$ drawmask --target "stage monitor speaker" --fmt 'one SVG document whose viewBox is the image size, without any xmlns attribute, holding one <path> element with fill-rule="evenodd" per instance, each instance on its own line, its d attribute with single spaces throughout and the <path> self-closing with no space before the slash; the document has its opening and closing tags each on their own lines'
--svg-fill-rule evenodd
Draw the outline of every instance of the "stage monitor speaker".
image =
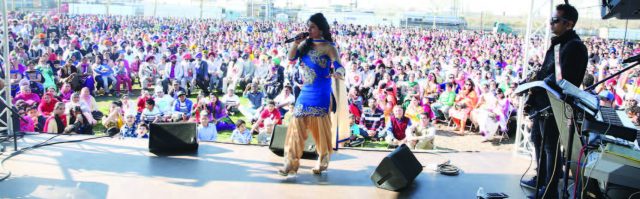
<svg viewBox="0 0 640 199">
<path fill-rule="evenodd" d="M 276 125 L 273 130 L 270 144 L 269 149 L 274 153 L 279 156 L 284 156 L 284 148 L 286 135 L 288 127 L 285 125 Z M 316 149 L 315 143 L 313 138 L 310 134 L 305 142 L 304 150 L 302 158 L 305 159 L 316 159 L 318 156 Z"/>
<path fill-rule="evenodd" d="M 373 183 L 379 188 L 395 191 L 408 187 L 414 180 L 418 174 L 422 172 L 423 167 L 406 145 L 402 145 L 385 157 L 370 177 Z"/>
<path fill-rule="evenodd" d="M 151 123 L 149 131 L 149 151 L 153 153 L 183 153 L 196 152 L 198 148 L 196 129 L 196 123 L 183 123 Z"/>
</svg>

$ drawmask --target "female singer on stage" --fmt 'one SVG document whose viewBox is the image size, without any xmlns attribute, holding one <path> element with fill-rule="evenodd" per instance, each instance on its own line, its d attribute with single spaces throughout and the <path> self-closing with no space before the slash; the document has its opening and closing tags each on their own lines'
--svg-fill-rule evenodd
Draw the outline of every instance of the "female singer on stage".
<svg viewBox="0 0 640 199">
<path fill-rule="evenodd" d="M 327 169 L 332 148 L 333 137 L 332 122 L 330 116 L 330 108 L 336 107 L 336 102 L 343 102 L 338 98 L 332 98 L 332 90 L 342 90 L 336 86 L 332 86 L 332 76 L 338 81 L 342 79 L 345 70 L 340 63 L 336 47 L 334 45 L 327 20 L 320 12 L 311 16 L 308 22 L 308 38 L 302 37 L 301 33 L 290 48 L 288 55 L 290 60 L 299 59 L 303 64 L 299 65 L 303 80 L 303 86 L 293 110 L 293 114 L 287 132 L 285 144 L 285 153 L 284 168 L 277 173 L 284 176 L 297 173 L 299 166 L 299 161 L 303 153 L 304 143 L 310 131 L 314 139 L 319 157 L 316 165 L 312 170 L 314 174 L 318 174 Z"/>
</svg>

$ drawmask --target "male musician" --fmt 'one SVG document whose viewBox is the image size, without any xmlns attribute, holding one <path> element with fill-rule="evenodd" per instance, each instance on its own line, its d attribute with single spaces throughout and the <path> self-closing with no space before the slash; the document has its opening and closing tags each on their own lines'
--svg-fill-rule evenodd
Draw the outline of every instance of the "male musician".
<svg viewBox="0 0 640 199">
<path fill-rule="evenodd" d="M 573 29 L 578 19 L 578 13 L 575 7 L 568 4 L 561 4 L 556 7 L 556 11 L 553 15 L 550 24 L 551 30 L 555 36 L 551 39 L 551 45 L 546 53 L 542 68 L 535 76 L 537 80 L 552 79 L 554 83 L 557 77 L 555 73 L 556 64 L 560 64 L 561 74 L 561 78 L 566 80 L 574 85 L 579 86 L 582 82 L 586 69 L 588 57 L 587 50 L 585 46 Z M 558 177 L 561 176 L 560 159 L 558 155 L 558 140 L 559 132 L 553 115 L 543 113 L 537 115 L 533 120 L 533 126 L 531 132 L 531 138 L 535 147 L 536 157 L 543 156 L 539 160 L 539 170 L 538 177 L 534 177 L 533 179 L 521 182 L 522 186 L 531 188 L 536 186 L 537 181 L 540 181 L 541 188 L 535 192 L 539 197 L 550 198 L 558 198 Z M 544 90 L 534 90 L 527 104 L 532 112 L 538 112 L 550 105 L 549 99 Z"/>
</svg>

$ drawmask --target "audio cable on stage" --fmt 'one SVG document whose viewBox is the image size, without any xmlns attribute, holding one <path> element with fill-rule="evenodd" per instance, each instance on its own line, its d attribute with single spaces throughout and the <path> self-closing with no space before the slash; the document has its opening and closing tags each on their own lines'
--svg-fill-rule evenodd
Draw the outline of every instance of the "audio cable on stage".
<svg viewBox="0 0 640 199">
<path fill-rule="evenodd" d="M 455 176 L 459 175 L 460 171 L 460 170 L 457 166 L 450 164 L 450 160 L 447 160 L 447 161 L 441 164 L 437 165 L 437 167 L 436 171 L 440 173 L 441 174 L 449 176 Z"/>
</svg>

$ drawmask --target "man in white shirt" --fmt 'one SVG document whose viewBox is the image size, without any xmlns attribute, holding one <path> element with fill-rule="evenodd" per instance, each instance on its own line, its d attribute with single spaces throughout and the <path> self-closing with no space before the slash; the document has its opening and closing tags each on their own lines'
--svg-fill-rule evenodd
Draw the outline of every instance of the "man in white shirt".
<svg viewBox="0 0 640 199">
<path fill-rule="evenodd" d="M 221 78 L 222 78 L 223 72 L 221 71 L 222 59 L 223 58 L 217 57 L 216 59 L 215 53 L 211 52 L 208 55 L 207 64 L 208 62 L 208 72 L 210 76 L 209 89 L 212 91 L 217 88 L 217 85 L 221 83 L 219 83 Z"/>
<path fill-rule="evenodd" d="M 231 88 L 228 88 L 227 90 L 227 94 L 224 95 L 220 100 L 226 107 L 226 108 L 229 113 L 229 115 L 233 115 L 236 112 L 238 112 L 238 109 L 240 104 L 240 100 L 238 96 L 234 93 L 235 89 Z"/>
<path fill-rule="evenodd" d="M 186 88 L 186 80 L 182 77 L 184 77 L 184 69 L 182 65 L 182 63 L 178 64 L 177 63 L 177 56 L 175 55 L 171 55 L 169 59 L 170 61 L 166 67 L 164 69 L 163 79 L 162 81 L 163 91 L 167 92 L 168 90 L 169 84 L 174 80 L 178 80 L 176 81 L 180 82 L 182 88 Z"/>
<path fill-rule="evenodd" d="M 172 110 L 173 107 L 172 106 L 174 102 L 174 98 L 170 97 L 169 95 L 165 95 L 161 87 L 159 87 L 159 86 L 155 88 L 155 97 L 157 108 L 159 109 L 162 114 L 169 114 Z"/>
<path fill-rule="evenodd" d="M 282 116 L 283 115 L 289 111 L 289 105 L 295 103 L 295 97 L 292 92 L 292 87 L 289 85 L 285 85 L 283 90 L 275 99 L 274 97 L 274 101 L 276 104 L 276 109 L 277 107 L 280 112 Z"/>
</svg>

